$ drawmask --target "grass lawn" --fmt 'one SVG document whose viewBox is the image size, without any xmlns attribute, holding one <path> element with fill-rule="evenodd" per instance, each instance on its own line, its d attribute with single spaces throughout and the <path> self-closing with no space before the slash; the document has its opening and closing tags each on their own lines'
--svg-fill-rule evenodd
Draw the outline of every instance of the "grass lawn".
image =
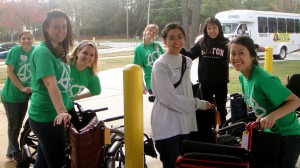
<svg viewBox="0 0 300 168">
<path fill-rule="evenodd" d="M 291 76 L 293 74 L 300 73 L 300 61 L 298 60 L 292 60 L 294 61 L 289 61 L 273 62 L 273 72 L 272 74 L 279 77 L 281 81 L 284 85 L 287 83 L 287 75 Z M 239 72 L 235 71 L 235 69 L 231 67 L 229 71 L 230 78 L 230 82 L 228 85 L 228 92 L 231 93 L 237 93 L 235 92 L 241 93 L 241 90 L 238 78 L 239 74 Z M 264 67 L 264 64 L 260 64 L 261 67 Z"/>
</svg>

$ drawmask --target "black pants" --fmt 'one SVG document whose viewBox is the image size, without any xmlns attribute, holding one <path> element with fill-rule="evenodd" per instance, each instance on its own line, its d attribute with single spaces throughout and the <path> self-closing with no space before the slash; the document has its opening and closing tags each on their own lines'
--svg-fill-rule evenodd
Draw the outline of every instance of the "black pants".
<svg viewBox="0 0 300 168">
<path fill-rule="evenodd" d="M 197 126 L 198 130 L 197 132 L 191 132 L 190 135 L 190 140 L 194 141 L 211 143 L 215 143 L 216 141 L 216 136 L 215 134 L 212 130 L 212 126 L 216 125 L 215 124 L 215 114 L 213 110 L 197 110 L 196 113 Z"/>
<path fill-rule="evenodd" d="M 213 84 L 209 84 L 201 83 L 200 89 L 201 93 L 201 99 L 204 100 L 208 101 L 212 103 L 215 103 L 217 107 L 217 109 L 220 113 L 221 123 L 222 126 L 226 120 L 227 111 L 226 108 L 227 94 L 228 92 L 227 83 Z"/>
<path fill-rule="evenodd" d="M 197 97 L 201 98 L 200 99 L 208 101 L 212 103 L 216 103 L 217 109 L 220 113 L 221 122 L 221 126 L 226 121 L 226 117 L 227 111 L 226 112 L 227 91 L 227 84 L 214 84 L 216 85 L 208 84 L 201 84 L 200 87 L 200 92 L 197 93 Z M 216 143 L 216 137 L 214 132 L 212 132 L 212 128 L 215 124 L 215 114 L 213 110 L 197 110 L 196 113 L 197 124 L 198 130 L 197 132 L 192 132 L 190 135 L 190 139 L 194 141 L 213 143 Z"/>
<path fill-rule="evenodd" d="M 182 141 L 185 140 L 189 140 L 189 135 L 179 135 L 165 139 L 155 141 L 155 146 L 160 155 L 160 160 L 161 160 L 163 164 L 163 168 L 175 168 L 175 163 L 178 156 L 180 155 L 181 151 Z"/>
</svg>

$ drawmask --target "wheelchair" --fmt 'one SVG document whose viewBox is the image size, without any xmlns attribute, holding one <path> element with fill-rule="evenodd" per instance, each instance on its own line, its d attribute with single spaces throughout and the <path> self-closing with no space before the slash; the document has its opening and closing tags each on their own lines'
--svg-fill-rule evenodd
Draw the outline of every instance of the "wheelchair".
<svg viewBox="0 0 300 168">
<path fill-rule="evenodd" d="M 97 121 L 97 118 L 95 117 L 94 125 L 90 126 L 95 130 L 99 130 L 101 137 L 102 138 L 98 140 L 101 146 L 98 150 L 100 150 L 100 158 L 97 158 L 97 160 L 100 160 L 99 167 L 105 167 L 109 168 L 111 167 L 115 168 L 118 165 L 120 168 L 125 166 L 125 156 L 124 147 L 125 143 L 124 134 L 122 126 L 116 128 L 110 129 L 110 138 L 111 144 L 105 144 L 103 140 L 101 140 L 104 136 L 105 122 L 108 122 L 124 118 L 122 115 L 117 117 L 110 118 L 103 120 Z M 23 127 L 24 128 L 21 134 L 20 143 L 21 148 L 24 156 L 24 160 L 19 167 L 26 168 L 34 165 L 35 160 L 37 155 L 37 151 L 38 139 L 31 129 L 29 123 L 27 119 Z M 66 129 L 67 140 L 67 144 L 65 150 L 66 155 L 65 156 L 66 163 L 65 167 L 71 167 L 72 145 L 70 138 L 72 138 L 71 132 L 75 135 L 73 130 L 77 130 L 72 126 Z M 95 116 L 95 112 L 103 111 L 109 108 L 104 108 L 93 110 L 87 110 L 83 111 L 80 105 L 76 104 L 78 111 L 78 117 L 82 118 L 84 116 Z"/>
<path fill-rule="evenodd" d="M 67 144 L 65 150 L 65 157 L 66 163 L 65 168 L 74 167 L 84 167 L 119 168 L 125 167 L 125 151 L 124 126 L 122 125 L 115 127 L 109 129 L 110 132 L 108 140 L 106 135 L 105 130 L 107 131 L 107 126 L 106 128 L 105 123 L 125 118 L 124 116 L 120 116 L 109 118 L 102 120 L 98 120 L 95 112 L 106 110 L 109 108 L 104 108 L 92 110 L 83 110 L 81 106 L 76 103 L 78 118 L 79 117 L 80 121 L 85 120 L 85 117 L 89 119 L 93 118 L 87 125 L 86 127 L 81 129 L 82 130 L 77 130 L 73 125 L 67 128 Z M 24 161 L 17 167 L 28 168 L 34 165 L 37 154 L 38 139 L 30 127 L 28 119 L 26 121 L 23 127 L 24 128 L 21 134 L 20 143 L 21 148 L 24 156 Z M 153 157 L 157 157 L 154 147 L 153 143 L 152 138 L 145 134 L 144 133 L 145 141 L 144 139 L 145 154 Z M 90 145 L 93 147 L 84 144 L 80 144 L 80 142 L 86 142 L 97 143 L 96 145 Z M 96 133 L 91 136 L 81 134 L 91 134 L 92 131 Z M 79 149 L 77 150 L 72 150 L 72 148 Z M 108 143 L 104 142 L 106 141 L 111 141 Z M 147 167 L 146 163 L 144 167 Z"/>
<path fill-rule="evenodd" d="M 227 131 L 234 128 L 238 128 L 242 127 L 246 132 L 243 140 L 239 146 L 234 146 L 201 142 L 189 141 L 183 141 L 181 155 L 177 158 L 176 163 L 176 168 L 250 168 L 275 168 L 278 166 L 279 154 L 280 135 L 258 131 L 259 122 L 253 122 L 245 123 L 241 122 L 239 123 L 235 123 L 229 126 L 220 129 L 220 131 Z"/>
</svg>

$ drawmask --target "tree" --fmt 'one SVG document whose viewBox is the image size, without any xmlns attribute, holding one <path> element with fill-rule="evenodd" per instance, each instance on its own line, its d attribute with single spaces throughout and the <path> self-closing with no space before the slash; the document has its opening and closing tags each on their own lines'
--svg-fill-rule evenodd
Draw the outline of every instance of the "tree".
<svg viewBox="0 0 300 168">
<path fill-rule="evenodd" d="M 191 33 L 190 32 L 191 37 L 190 44 L 194 44 L 193 38 L 194 39 L 198 36 L 200 32 L 199 33 L 200 19 L 200 2 L 202 1 L 198 0 L 193 0 L 193 8 L 192 12 Z"/>
<path fill-rule="evenodd" d="M 77 40 L 78 41 L 80 41 L 80 30 L 81 18 L 81 14 L 84 8 L 86 3 L 83 3 L 79 0 L 58 0 L 57 3 L 60 8 L 67 13 L 72 21 L 73 21 L 75 29 Z"/>
<path fill-rule="evenodd" d="M 18 2 L 0 2 L 1 14 L 1 22 L 3 26 L 3 30 L 6 32 L 1 34 L 5 36 L 6 34 L 10 36 L 10 40 L 12 41 L 16 40 L 14 38 L 18 33 L 24 29 L 29 29 L 34 31 L 32 32 L 38 31 L 40 27 L 38 26 L 42 21 L 45 14 L 43 8 L 42 9 L 42 4 L 35 1 L 25 0 Z"/>
<path fill-rule="evenodd" d="M 181 1 L 182 11 L 182 25 L 186 35 L 186 43 L 184 47 L 186 48 L 190 48 L 189 37 L 189 19 L 188 4 L 188 0 L 183 0 Z"/>
</svg>

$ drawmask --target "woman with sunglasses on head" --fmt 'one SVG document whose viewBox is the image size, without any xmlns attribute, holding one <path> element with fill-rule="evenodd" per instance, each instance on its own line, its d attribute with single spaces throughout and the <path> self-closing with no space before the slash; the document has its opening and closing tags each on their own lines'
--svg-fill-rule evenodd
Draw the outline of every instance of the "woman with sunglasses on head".
<svg viewBox="0 0 300 168">
<path fill-rule="evenodd" d="M 76 112 L 74 108 L 74 101 L 85 98 L 101 94 L 101 87 L 99 78 L 97 75 L 98 70 L 97 66 L 98 60 L 98 52 L 97 47 L 92 43 L 87 40 L 83 40 L 85 41 L 80 42 L 73 51 L 70 56 L 70 67 L 71 71 L 70 80 L 71 78 L 70 85 L 70 100 L 68 108 L 68 112 L 72 117 L 71 122 L 75 127 L 78 131 L 86 125 L 90 118 L 82 122 L 80 122 L 77 116 Z M 88 92 L 83 92 L 84 88 L 88 88 Z"/>
<path fill-rule="evenodd" d="M 25 30 L 19 34 L 19 45 L 15 46 L 11 48 L 6 59 L 5 63 L 7 66 L 7 77 L 2 93 L 1 99 L 5 109 L 8 122 L 8 141 L 9 143 L 6 156 L 8 160 L 13 160 L 17 162 L 22 162 L 22 156 L 18 140 L 19 135 L 22 124 L 27 111 L 28 103 L 31 92 L 31 77 L 29 67 L 29 59 L 34 48 L 33 44 L 34 40 L 34 37 L 31 31 Z"/>
<path fill-rule="evenodd" d="M 144 78 L 145 84 L 143 84 L 143 94 L 147 93 L 152 94 L 151 85 L 151 74 L 153 65 L 155 61 L 160 55 L 164 53 L 164 51 L 160 44 L 157 42 L 155 42 L 155 39 L 158 34 L 158 26 L 154 24 L 149 24 L 145 29 L 143 32 L 143 42 L 141 43 L 135 48 L 134 53 L 134 59 L 133 63 L 138 65 L 142 67 L 144 72 Z"/>
<path fill-rule="evenodd" d="M 163 42 L 167 48 L 167 52 L 158 58 L 154 64 L 152 72 L 151 85 L 154 94 L 156 98 L 153 107 L 151 117 L 151 126 L 155 142 L 155 146 L 160 155 L 160 159 L 163 163 L 163 168 L 174 168 L 176 159 L 180 155 L 181 145 L 181 141 L 189 139 L 189 133 L 197 130 L 197 125 L 195 115 L 195 111 L 198 109 L 207 109 L 214 108 L 214 105 L 206 101 L 203 101 L 198 98 L 194 98 L 193 96 L 191 84 L 190 71 L 192 65 L 192 61 L 179 53 L 185 43 L 185 33 L 183 29 L 180 25 L 173 23 L 166 25 L 162 32 Z M 180 84 L 176 86 L 173 85 L 181 80 Z M 184 59 L 186 59 L 186 63 L 184 64 Z"/>
<path fill-rule="evenodd" d="M 297 117 L 295 111 L 300 105 L 300 99 L 282 84 L 278 77 L 272 75 L 260 67 L 259 67 L 257 59 L 256 47 L 252 39 L 247 36 L 241 36 L 232 40 L 229 44 L 230 62 L 236 70 L 240 72 L 239 78 L 246 103 L 251 106 L 259 121 L 261 129 L 267 132 L 270 132 L 281 135 L 279 157 L 279 168 L 295 168 L 300 152 L 300 125 Z"/>
<path fill-rule="evenodd" d="M 43 167 L 54 168 L 63 167 L 65 164 L 65 151 L 66 139 L 65 128 L 71 117 L 66 108 L 69 104 L 70 86 L 70 68 L 67 62 L 67 57 L 69 52 L 73 45 L 74 40 L 72 27 L 70 19 L 66 13 L 57 9 L 55 9 L 48 12 L 42 26 L 44 40 L 37 45 L 32 53 L 30 60 L 30 66 L 32 78 L 32 93 L 30 106 L 28 111 L 29 115 L 29 124 L 39 141 L 37 149 L 37 157 L 34 166 L 36 168 L 45 168 Z"/>
</svg>

